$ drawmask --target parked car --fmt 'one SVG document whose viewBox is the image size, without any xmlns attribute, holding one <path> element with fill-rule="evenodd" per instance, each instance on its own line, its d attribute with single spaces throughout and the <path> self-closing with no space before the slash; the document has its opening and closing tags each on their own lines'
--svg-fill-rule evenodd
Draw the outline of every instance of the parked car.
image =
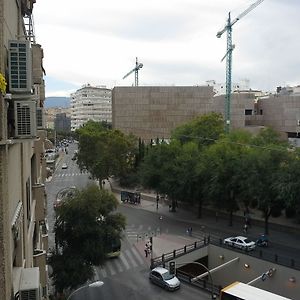
<svg viewBox="0 0 300 300">
<path fill-rule="evenodd" d="M 62 169 L 67 169 L 68 167 L 69 166 L 65 163 L 62 164 Z"/>
<path fill-rule="evenodd" d="M 157 267 L 152 270 L 151 271 L 149 275 L 149 280 L 153 283 L 158 285 L 168 290 L 172 291 L 180 288 L 180 283 L 179 279 L 175 276 L 176 275 L 170 274 L 169 270 L 161 267 Z"/>
<path fill-rule="evenodd" d="M 244 250 L 251 251 L 249 250 L 254 250 L 256 245 L 254 241 L 252 241 L 246 237 L 241 236 L 237 236 L 235 237 L 231 237 L 224 239 L 223 243 L 226 245 L 227 245 L 238 248 Z"/>
</svg>

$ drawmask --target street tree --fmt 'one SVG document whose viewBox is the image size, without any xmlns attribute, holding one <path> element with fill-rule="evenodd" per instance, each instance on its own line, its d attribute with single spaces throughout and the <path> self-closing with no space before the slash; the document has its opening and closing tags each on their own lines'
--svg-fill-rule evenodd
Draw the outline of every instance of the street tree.
<svg viewBox="0 0 300 300">
<path fill-rule="evenodd" d="M 249 199 L 254 200 L 255 205 L 262 213 L 265 225 L 265 233 L 269 234 L 269 219 L 271 215 L 278 216 L 278 213 L 284 208 L 285 204 L 278 192 L 278 186 L 283 168 L 288 162 L 289 155 L 287 143 L 282 141 L 277 132 L 269 128 L 265 128 L 260 131 L 260 133 L 254 136 L 251 143 L 251 148 L 248 154 L 248 159 L 244 164 L 247 170 L 247 185 L 243 186 L 244 193 L 248 195 Z"/>
<path fill-rule="evenodd" d="M 179 167 L 176 162 L 179 155 L 181 151 L 181 145 L 177 142 L 172 142 L 169 144 L 163 143 L 150 147 L 144 158 L 144 160 L 139 170 L 140 178 L 142 185 L 145 187 L 154 189 L 157 193 L 166 194 L 171 199 L 172 211 L 176 211 L 176 197 L 177 193 L 180 188 L 178 184 L 179 182 Z"/>
<path fill-rule="evenodd" d="M 300 179 L 299 181 L 300 175 L 300 151 L 296 150 L 289 153 L 289 159 L 287 163 L 282 166 L 282 171 L 279 176 L 279 179 L 276 186 L 278 191 L 279 197 L 284 203 L 287 213 L 287 215 L 292 212 L 292 215 L 296 217 L 297 222 L 300 223 Z"/>
<path fill-rule="evenodd" d="M 192 120 L 184 124 L 177 127 L 172 133 L 172 139 L 175 139 L 181 142 L 181 144 L 187 143 L 191 141 L 196 142 L 200 148 L 213 144 L 217 140 L 223 135 L 224 131 L 224 122 L 221 114 L 216 113 L 212 112 L 201 116 L 199 116 Z"/>
<path fill-rule="evenodd" d="M 52 277 L 53 283 L 56 289 L 60 293 L 69 288 L 73 289 L 91 279 L 93 275 L 93 265 L 102 265 L 106 259 L 107 255 L 110 251 L 111 241 L 121 238 L 121 233 L 125 226 L 125 217 L 119 213 L 115 212 L 118 202 L 114 195 L 106 190 L 101 189 L 95 185 L 91 185 L 86 188 L 78 191 L 70 197 L 65 199 L 62 205 L 57 208 L 56 213 L 56 219 L 54 227 L 56 246 L 53 250 L 49 262 L 53 269 Z"/>
<path fill-rule="evenodd" d="M 226 210 L 229 214 L 229 225 L 232 226 L 233 222 L 233 213 L 240 209 L 239 208 L 243 193 L 241 186 L 241 178 L 243 175 L 243 162 L 247 154 L 247 146 L 245 146 L 245 142 L 250 140 L 250 134 L 241 130 L 235 130 L 237 131 L 232 131 L 214 144 L 208 147 L 205 152 L 205 160 L 206 167 L 205 167 L 207 179 L 205 182 L 206 186 L 205 189 L 207 197 L 216 209 L 221 209 Z"/>
<path fill-rule="evenodd" d="M 102 181 L 109 178 L 113 175 L 117 177 L 125 174 L 134 168 L 135 158 L 137 150 L 136 147 L 136 139 L 132 136 L 127 136 L 118 130 L 112 130 L 100 123 L 89 121 L 84 126 L 77 130 L 77 133 L 79 137 L 79 151 L 77 157 L 77 161 L 81 170 L 86 169 L 91 173 L 92 177 L 97 179 L 99 182 L 101 188 L 102 186 Z"/>
</svg>

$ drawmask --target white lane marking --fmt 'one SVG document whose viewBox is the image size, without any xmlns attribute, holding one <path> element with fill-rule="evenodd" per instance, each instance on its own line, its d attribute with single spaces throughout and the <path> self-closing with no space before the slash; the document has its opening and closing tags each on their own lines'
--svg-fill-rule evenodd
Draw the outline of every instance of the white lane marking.
<svg viewBox="0 0 300 300">
<path fill-rule="evenodd" d="M 138 260 L 140 264 L 144 264 L 144 260 L 142 258 L 140 254 L 136 249 L 137 248 L 132 248 L 132 251 L 135 256 Z"/>
<path fill-rule="evenodd" d="M 130 267 L 125 257 L 124 256 L 124 255 L 121 251 L 120 258 L 124 265 L 126 269 L 130 269 Z"/>
<path fill-rule="evenodd" d="M 131 263 L 134 267 L 137 267 L 138 266 L 129 250 L 127 250 L 124 252 L 128 255 L 127 256 L 129 259 Z"/>
</svg>

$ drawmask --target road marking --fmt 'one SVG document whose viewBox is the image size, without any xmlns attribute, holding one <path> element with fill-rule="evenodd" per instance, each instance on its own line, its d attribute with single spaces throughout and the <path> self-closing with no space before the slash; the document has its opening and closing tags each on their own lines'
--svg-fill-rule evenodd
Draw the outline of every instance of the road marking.
<svg viewBox="0 0 300 300">
<path fill-rule="evenodd" d="M 108 260 L 107 263 L 105 265 L 106 268 L 110 271 L 111 275 L 115 275 L 116 273 L 116 272 L 111 264 L 110 260 L 109 262 Z"/>
<path fill-rule="evenodd" d="M 120 258 L 124 265 L 126 269 L 130 269 L 130 267 L 127 261 L 122 252 L 121 251 Z"/>
<path fill-rule="evenodd" d="M 144 260 L 142 258 L 140 254 L 136 249 L 137 248 L 132 248 L 132 251 L 133 253 L 140 263 L 140 264 L 144 264 Z"/>
<path fill-rule="evenodd" d="M 124 252 L 128 255 L 127 256 L 131 262 L 134 267 L 137 267 L 138 266 L 129 250 L 127 250 Z"/>
<path fill-rule="evenodd" d="M 118 270 L 119 273 L 124 271 L 123 270 L 123 269 L 118 258 L 113 259 L 111 260 L 112 262 Z"/>
<path fill-rule="evenodd" d="M 103 267 L 99 267 L 99 270 L 102 275 L 102 277 L 105 277 L 103 278 L 107 277 L 107 273 Z"/>
</svg>

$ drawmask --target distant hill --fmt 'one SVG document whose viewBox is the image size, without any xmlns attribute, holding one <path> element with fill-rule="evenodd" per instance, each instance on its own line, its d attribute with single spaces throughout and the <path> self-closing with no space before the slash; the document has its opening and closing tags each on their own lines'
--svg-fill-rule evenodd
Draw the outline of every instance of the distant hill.
<svg viewBox="0 0 300 300">
<path fill-rule="evenodd" d="M 64 108 L 70 107 L 70 98 L 68 97 L 46 97 L 45 102 L 45 108 L 62 107 L 66 107 Z"/>
</svg>

